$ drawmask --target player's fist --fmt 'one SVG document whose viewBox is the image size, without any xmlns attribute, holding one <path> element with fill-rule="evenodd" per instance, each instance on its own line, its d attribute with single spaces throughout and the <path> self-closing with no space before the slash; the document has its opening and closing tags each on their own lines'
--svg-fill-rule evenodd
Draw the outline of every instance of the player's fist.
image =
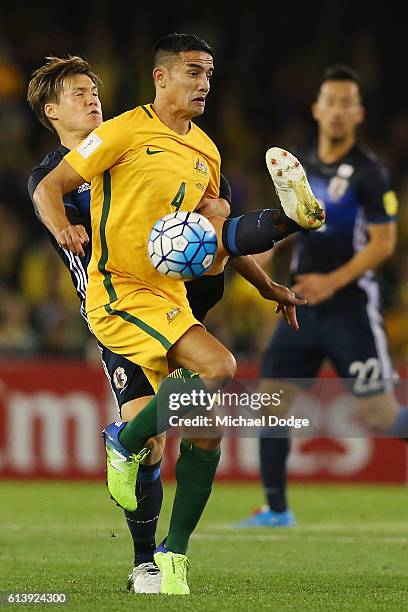
<svg viewBox="0 0 408 612">
<path fill-rule="evenodd" d="M 230 215 L 230 206 L 227 200 L 221 197 L 219 198 L 211 198 L 204 195 L 197 206 L 196 212 L 198 212 L 207 218 L 215 217 L 216 216 L 226 218 Z"/>
<path fill-rule="evenodd" d="M 89 242 L 89 238 L 85 228 L 81 225 L 69 225 L 57 233 L 55 237 L 59 245 L 63 248 L 70 250 L 74 254 L 84 257 L 85 253 L 84 249 Z"/>
</svg>

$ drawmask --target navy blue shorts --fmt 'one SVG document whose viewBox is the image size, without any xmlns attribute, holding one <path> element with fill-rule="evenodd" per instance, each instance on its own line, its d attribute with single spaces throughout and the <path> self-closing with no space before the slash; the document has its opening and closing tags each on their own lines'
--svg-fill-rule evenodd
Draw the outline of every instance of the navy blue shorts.
<svg viewBox="0 0 408 612">
<path fill-rule="evenodd" d="M 310 386 L 317 375 L 325 359 L 329 360 L 339 376 L 355 396 L 367 396 L 385 392 L 393 389 L 396 377 L 390 358 L 381 313 L 372 303 L 356 300 L 353 304 L 349 302 L 347 308 L 331 309 L 320 307 L 301 307 L 297 309 L 300 330 L 296 333 L 282 319 L 278 324 L 262 361 L 261 370 L 261 378 L 288 379 L 304 379 L 295 382 L 304 387 Z"/>
<path fill-rule="evenodd" d="M 98 342 L 101 353 L 102 364 L 106 375 L 110 383 L 120 417 L 122 417 L 121 413 L 121 409 L 124 404 L 134 399 L 155 394 L 153 389 L 143 371 L 141 367 L 131 362 L 122 356 L 112 352 Z"/>
</svg>

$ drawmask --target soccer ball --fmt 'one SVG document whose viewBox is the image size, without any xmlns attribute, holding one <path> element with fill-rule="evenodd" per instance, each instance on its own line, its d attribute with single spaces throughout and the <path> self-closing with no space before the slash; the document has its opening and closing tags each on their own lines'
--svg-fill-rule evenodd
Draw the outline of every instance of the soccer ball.
<svg viewBox="0 0 408 612">
<path fill-rule="evenodd" d="M 217 250 L 217 237 L 214 228 L 207 218 L 195 212 L 178 211 L 167 215 L 155 223 L 150 233 L 148 243 L 148 253 L 151 263 L 158 272 L 171 278 L 187 280 L 199 277 L 209 270 L 215 261 Z"/>
</svg>

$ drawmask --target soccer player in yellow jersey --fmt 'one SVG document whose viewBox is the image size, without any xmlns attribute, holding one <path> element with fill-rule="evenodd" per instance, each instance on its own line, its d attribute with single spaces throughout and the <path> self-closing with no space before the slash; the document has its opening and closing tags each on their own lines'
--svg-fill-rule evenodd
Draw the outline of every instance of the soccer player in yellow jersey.
<svg viewBox="0 0 408 612">
<path fill-rule="evenodd" d="M 236 367 L 232 354 L 194 319 L 187 301 L 184 283 L 163 277 L 154 270 L 147 258 L 147 237 L 156 220 L 175 210 L 194 210 L 203 196 L 218 197 L 220 166 L 220 156 L 214 144 L 190 119 L 203 113 L 213 70 L 212 52 L 208 44 L 194 36 L 174 34 L 163 38 L 155 47 L 153 76 L 156 90 L 155 103 L 139 107 L 103 124 L 67 155 L 57 168 L 47 175 L 36 189 L 35 200 L 39 210 L 55 210 L 49 227 L 59 243 L 76 254 L 81 254 L 88 237 L 83 227 L 69 224 L 65 214 L 62 196 L 86 181 L 92 181 L 91 202 L 93 245 L 87 293 L 87 313 L 92 328 L 98 339 L 112 350 L 141 365 L 156 389 L 160 378 L 168 374 L 168 361 L 189 371 L 198 373 L 197 384 L 213 390 L 233 377 Z M 177 487 L 170 527 L 166 543 L 155 556 L 162 572 L 162 593 L 189 593 L 186 578 L 188 540 L 198 521 L 209 497 L 220 455 L 220 436 L 182 442 L 176 470 Z M 115 437 L 116 462 L 112 457 L 108 465 L 111 494 L 117 495 L 119 503 L 133 509 L 135 501 L 134 487 L 138 465 L 147 439 L 157 432 L 157 396 L 129 424 L 107 430 L 107 447 L 110 438 Z M 132 479 L 127 493 L 123 494 L 122 474 Z"/>
<path fill-rule="evenodd" d="M 62 246 L 81 256 L 88 239 L 85 228 L 69 223 L 64 211 L 63 194 L 72 191 L 86 180 L 91 182 L 92 251 L 87 292 L 87 314 L 95 335 L 109 349 L 141 365 L 155 389 L 168 371 L 168 362 L 180 367 L 178 371 L 191 390 L 217 389 L 234 375 L 236 365 L 232 354 L 203 328 L 193 316 L 187 301 L 184 283 L 160 276 L 147 259 L 147 238 L 154 221 L 174 210 L 195 210 L 203 197 L 218 198 L 220 157 L 214 144 L 190 119 L 203 113 L 213 67 L 212 54 L 208 44 L 194 36 L 175 34 L 162 38 L 155 47 L 153 75 L 156 89 L 155 103 L 139 107 L 103 124 L 68 154 L 60 164 L 41 181 L 33 196 L 43 221 Z M 220 454 L 220 432 L 212 431 L 212 437 L 183 440 L 176 469 L 177 487 L 168 536 L 154 557 L 162 572 L 161 592 L 179 594 L 189 593 L 186 577 L 188 540 L 200 517 L 210 494 Z M 158 401 L 169 392 L 169 377 L 156 396 L 128 423 L 113 423 L 104 431 L 108 460 L 108 486 L 112 496 L 123 508 L 132 511 L 136 508 L 135 485 L 139 463 L 146 454 L 146 440 L 168 427 L 158 409 Z"/>
<path fill-rule="evenodd" d="M 45 176 L 55 168 L 69 151 L 79 145 L 102 121 L 101 107 L 98 95 L 98 78 L 83 58 L 70 56 L 66 58 L 48 57 L 46 63 L 34 72 L 28 87 L 28 101 L 43 125 L 55 131 L 61 141 L 57 149 L 49 153 L 33 171 L 29 180 L 29 192 L 32 199 L 37 186 Z M 187 284 L 187 294 L 190 306 L 196 318 L 202 321 L 208 309 L 219 299 L 224 267 L 230 253 L 236 255 L 242 251 L 253 252 L 266 249 L 285 235 L 284 218 L 275 209 L 246 214 L 237 219 L 212 218 L 212 223 L 218 227 L 218 249 L 217 260 L 211 271 L 211 278 L 201 278 Z M 161 582 L 160 572 L 153 562 L 153 551 L 155 547 L 155 533 L 162 497 L 159 465 L 164 442 L 163 436 L 157 436 L 148 441 L 150 452 L 139 468 L 136 486 L 139 503 L 135 512 L 124 511 L 134 544 L 134 567 L 128 579 L 128 588 L 135 592 L 150 593 L 158 592 Z M 99 343 L 103 363 L 114 393 L 121 420 L 129 421 L 151 398 L 151 387 L 139 367 L 120 355 L 111 352 Z M 282 310 L 288 321 L 296 328 L 295 307 L 289 291 L 275 284 L 260 270 L 252 266 L 253 275 L 249 278 L 251 259 L 243 257 L 233 260 L 234 267 L 244 266 L 248 280 L 253 282 L 267 299 L 281 300 Z M 52 237 L 51 242 L 70 272 L 81 303 L 81 312 L 84 312 L 84 283 L 91 254 L 91 243 L 85 247 L 85 257 L 81 258 L 63 250 Z M 64 196 L 66 212 L 72 223 L 79 222 L 88 230 L 90 226 L 90 202 L 89 185 L 85 183 L 76 190 Z M 200 212 L 213 215 L 217 212 L 221 215 L 228 215 L 231 196 L 228 182 L 221 174 L 220 199 L 201 198 Z M 278 216 L 272 224 L 271 216 Z M 231 232 L 230 224 L 236 227 Z"/>
</svg>

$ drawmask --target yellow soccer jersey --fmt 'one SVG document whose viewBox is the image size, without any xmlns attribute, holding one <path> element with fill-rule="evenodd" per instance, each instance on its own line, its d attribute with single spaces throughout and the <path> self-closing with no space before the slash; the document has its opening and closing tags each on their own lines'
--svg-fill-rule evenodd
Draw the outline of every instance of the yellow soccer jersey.
<svg viewBox="0 0 408 612">
<path fill-rule="evenodd" d="M 147 244 L 150 230 L 158 219 L 177 210 L 194 211 L 204 194 L 210 197 L 219 197 L 220 155 L 215 145 L 207 135 L 193 123 L 187 135 L 180 135 L 165 126 L 156 115 L 151 105 L 138 107 L 104 123 L 87 137 L 81 144 L 66 155 L 65 159 L 87 182 L 91 181 L 92 256 L 88 269 L 87 312 L 112 302 L 120 297 L 138 289 L 146 288 L 183 306 L 187 304 L 184 283 L 161 275 L 152 267 L 147 254 Z"/>
</svg>

